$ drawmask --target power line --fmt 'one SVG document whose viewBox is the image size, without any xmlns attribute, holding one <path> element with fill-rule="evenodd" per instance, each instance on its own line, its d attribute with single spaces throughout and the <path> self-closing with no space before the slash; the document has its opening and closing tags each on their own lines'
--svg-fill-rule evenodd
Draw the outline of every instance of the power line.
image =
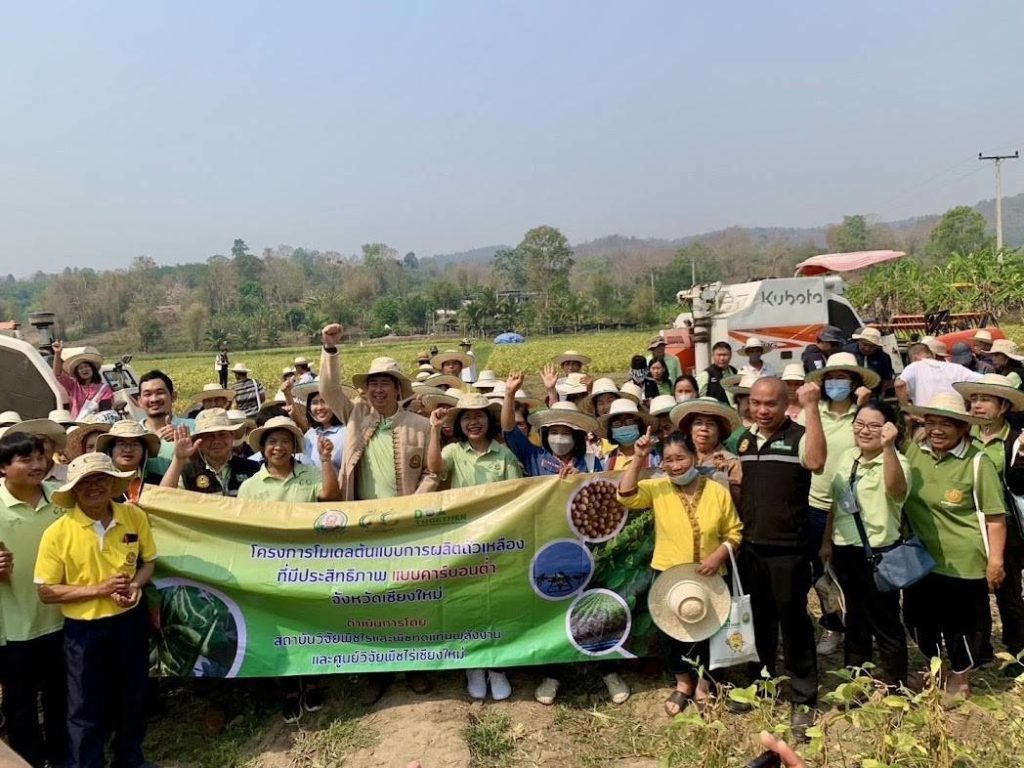
<svg viewBox="0 0 1024 768">
<path fill-rule="evenodd" d="M 1019 159 L 1019 151 L 1015 151 L 1012 155 L 990 155 L 986 156 L 979 152 L 978 157 L 979 160 L 991 160 L 994 164 L 996 191 L 996 220 L 997 250 L 1001 251 L 1003 244 L 1002 215 L 1002 196 L 1001 173 L 1001 165 L 1003 160 L 1014 159 Z M 1000 262 L 1003 260 L 1000 252 Z"/>
</svg>

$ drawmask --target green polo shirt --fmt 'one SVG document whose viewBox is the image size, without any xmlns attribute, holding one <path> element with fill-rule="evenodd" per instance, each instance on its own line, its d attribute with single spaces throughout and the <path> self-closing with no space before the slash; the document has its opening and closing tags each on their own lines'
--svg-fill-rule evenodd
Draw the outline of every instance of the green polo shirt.
<svg viewBox="0 0 1024 768">
<path fill-rule="evenodd" d="M 444 478 L 451 478 L 451 488 L 461 488 L 523 477 L 523 470 L 515 455 L 506 447 L 493 440 L 485 452 L 477 453 L 467 440 L 447 445 L 442 451 L 442 459 L 444 463 Z"/>
<path fill-rule="evenodd" d="M 0 541 L 14 556 L 13 571 L 8 579 L 0 582 L 0 645 L 13 641 L 26 641 L 61 630 L 63 626 L 63 616 L 59 605 L 47 605 L 40 602 L 34 578 L 34 569 L 43 532 L 63 514 L 63 510 L 50 501 L 51 487 L 44 485 L 42 498 L 36 508 L 17 499 L 4 487 L 0 485 Z"/>
<path fill-rule="evenodd" d="M 393 426 L 391 418 L 381 418 L 373 436 L 369 439 L 356 471 L 357 499 L 376 499 L 391 498 L 399 496 L 397 481 Z"/>
<path fill-rule="evenodd" d="M 316 502 L 321 491 L 321 470 L 315 467 L 294 463 L 292 474 L 283 480 L 270 475 L 265 464 L 253 477 L 244 481 L 239 488 L 238 498 L 262 501 L 277 501 L 299 503 Z"/>
<path fill-rule="evenodd" d="M 1003 429 L 987 442 L 981 440 L 981 427 L 976 425 L 971 428 L 971 441 L 973 445 L 984 452 L 992 461 L 1000 477 L 1005 473 L 1005 448 L 1011 432 L 1009 424 L 1004 423 Z"/>
<path fill-rule="evenodd" d="M 912 443 L 905 449 L 911 472 L 911 485 L 905 508 L 910 524 L 936 562 L 935 573 L 957 578 L 980 579 L 986 576 L 987 562 L 981 525 L 976 512 L 974 497 L 974 458 L 980 451 L 965 440 L 957 448 L 937 459 L 928 447 Z M 984 516 L 1005 516 L 1006 511 L 1001 483 L 991 460 L 982 454 L 978 474 L 977 495 Z"/>
<path fill-rule="evenodd" d="M 821 510 L 831 510 L 833 501 L 832 492 L 832 479 L 835 474 L 840 457 L 849 449 L 855 446 L 852 425 L 855 415 L 856 408 L 852 405 L 845 414 L 835 414 L 830 410 L 826 401 L 821 401 L 818 406 L 827 448 L 827 452 L 825 465 L 821 473 L 812 475 L 809 497 L 809 506 Z M 802 410 L 797 419 L 797 423 L 805 426 L 805 416 Z"/>
<path fill-rule="evenodd" d="M 853 447 L 846 450 L 837 458 L 831 480 L 831 495 L 834 500 L 832 507 L 833 518 L 833 543 L 842 546 L 863 546 L 853 516 L 842 509 L 838 501 L 848 487 L 854 461 L 859 458 L 855 489 L 856 497 L 870 546 L 876 548 L 892 545 L 900 538 L 902 510 L 910 485 L 910 464 L 903 455 L 897 454 L 899 463 L 907 482 L 907 492 L 897 498 L 888 495 L 884 482 L 884 453 L 869 462 L 861 458 L 859 448 Z"/>
</svg>

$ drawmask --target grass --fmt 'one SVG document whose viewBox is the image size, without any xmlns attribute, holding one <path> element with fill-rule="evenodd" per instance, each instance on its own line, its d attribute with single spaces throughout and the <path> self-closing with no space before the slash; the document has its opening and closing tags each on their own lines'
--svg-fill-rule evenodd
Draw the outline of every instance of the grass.
<svg viewBox="0 0 1024 768">
<path fill-rule="evenodd" d="M 472 713 L 465 734 L 465 739 L 470 751 L 474 768 L 495 768 L 508 765 L 516 750 L 516 741 L 523 736 L 523 726 L 514 726 L 508 714 L 494 711 L 488 711 L 480 715 Z"/>
</svg>

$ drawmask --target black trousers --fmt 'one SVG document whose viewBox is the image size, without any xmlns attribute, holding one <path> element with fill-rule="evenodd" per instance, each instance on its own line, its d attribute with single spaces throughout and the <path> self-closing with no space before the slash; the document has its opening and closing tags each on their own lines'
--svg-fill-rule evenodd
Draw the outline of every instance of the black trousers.
<svg viewBox="0 0 1024 768">
<path fill-rule="evenodd" d="M 969 671 L 981 661 L 991 623 L 987 583 L 986 579 L 963 579 L 937 574 L 932 572 L 919 582 L 904 590 L 904 620 L 907 628 L 923 654 L 929 658 L 941 657 L 944 644 L 952 671 L 957 673 Z"/>
<path fill-rule="evenodd" d="M 148 617 L 144 603 L 115 617 L 85 621 L 66 619 L 64 630 L 68 696 L 69 768 L 102 768 L 106 765 L 104 750 L 112 726 L 114 732 L 112 768 L 136 768 L 143 763 L 142 744 L 146 729 L 146 694 L 148 671 Z"/>
<path fill-rule="evenodd" d="M 705 671 L 705 676 L 710 677 L 709 665 L 710 661 L 709 639 L 693 643 L 682 642 L 670 636 L 659 629 L 657 631 L 661 655 L 668 671 L 674 675 L 682 675 L 692 673 L 696 674 L 701 666 Z"/>
<path fill-rule="evenodd" d="M 1006 526 L 1006 543 L 1004 553 L 1005 580 L 995 594 L 1002 625 L 1002 640 L 1008 652 L 1016 656 L 1024 649 L 1024 598 L 1022 580 L 1022 570 L 1024 570 L 1024 542 L 1015 520 L 1008 519 Z"/>
<path fill-rule="evenodd" d="M 58 631 L 27 641 L 9 642 L 0 648 L 0 680 L 3 686 L 3 711 L 7 724 L 8 737 L 11 748 L 34 768 L 42 768 L 47 761 L 54 765 L 65 763 L 67 751 L 67 697 L 62 632 Z M 41 699 L 43 722 L 39 721 Z"/>
<path fill-rule="evenodd" d="M 907 678 L 908 658 L 907 640 L 900 613 L 900 591 L 880 592 L 875 585 L 873 574 L 874 570 L 861 546 L 833 546 L 833 566 L 845 597 L 846 611 L 844 662 L 847 666 L 862 666 L 872 659 L 874 645 L 878 650 L 878 667 L 883 681 L 891 685 L 905 683 Z"/>
<path fill-rule="evenodd" d="M 813 706 L 817 703 L 818 683 L 814 628 L 807 611 L 807 596 L 811 586 L 811 568 L 806 552 L 801 549 L 749 544 L 741 548 L 740 571 L 744 587 L 750 593 L 756 646 L 760 661 L 751 672 L 756 675 L 764 666 L 772 677 L 776 676 L 779 628 L 782 634 L 784 663 L 790 680 L 791 699 L 794 704 Z"/>
</svg>

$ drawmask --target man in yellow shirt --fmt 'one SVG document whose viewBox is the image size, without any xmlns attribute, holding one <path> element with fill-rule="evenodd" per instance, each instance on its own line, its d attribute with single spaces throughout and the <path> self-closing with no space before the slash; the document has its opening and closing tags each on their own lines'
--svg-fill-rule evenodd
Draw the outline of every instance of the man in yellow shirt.
<svg viewBox="0 0 1024 768">
<path fill-rule="evenodd" d="M 122 768 L 143 766 L 142 742 L 146 731 L 145 700 L 149 650 L 147 613 L 139 598 L 153 572 L 156 550 L 146 513 L 136 506 L 111 501 L 125 492 L 134 473 L 117 471 L 108 455 L 87 452 L 68 465 L 68 481 L 51 495 L 54 503 L 69 511 L 46 530 L 40 542 L 34 577 L 42 603 L 60 605 L 63 614 L 68 691 L 69 764 L 82 768 L 105 767 L 105 747 L 112 726 L 114 733 L 112 765 Z"/>
</svg>

